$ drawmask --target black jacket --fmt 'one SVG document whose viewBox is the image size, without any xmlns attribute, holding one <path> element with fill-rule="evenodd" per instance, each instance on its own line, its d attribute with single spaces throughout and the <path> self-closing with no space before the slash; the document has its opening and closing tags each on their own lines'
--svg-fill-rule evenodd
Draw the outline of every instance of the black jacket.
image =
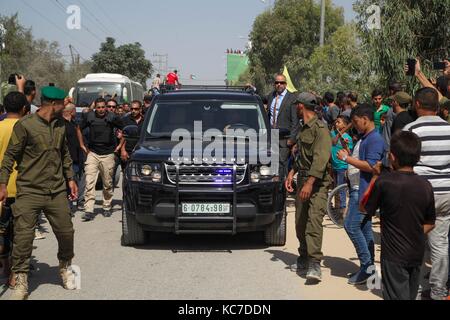
<svg viewBox="0 0 450 320">
<path fill-rule="evenodd" d="M 299 128 L 299 118 L 298 118 L 296 105 L 294 103 L 296 99 L 295 95 L 287 91 L 286 96 L 285 96 L 281 105 L 278 110 L 278 128 L 283 129 L 288 129 L 291 133 L 289 139 L 295 141 Z M 269 121 L 271 118 L 271 106 L 273 101 L 276 97 L 276 90 L 269 95 L 268 100 L 268 111 Z"/>
</svg>

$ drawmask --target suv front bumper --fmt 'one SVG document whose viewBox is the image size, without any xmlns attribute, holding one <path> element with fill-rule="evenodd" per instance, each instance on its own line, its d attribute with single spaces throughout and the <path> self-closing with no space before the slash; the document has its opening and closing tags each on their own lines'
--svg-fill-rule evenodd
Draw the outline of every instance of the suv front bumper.
<svg viewBox="0 0 450 320">
<path fill-rule="evenodd" d="M 135 214 L 138 222 L 146 230 L 169 232 L 174 232 L 176 221 L 176 201 L 177 191 L 176 186 L 141 182 L 127 181 L 124 185 L 124 206 L 128 213 Z M 285 195 L 280 182 L 268 182 L 248 185 L 236 186 L 236 232 L 259 231 L 264 229 L 274 221 L 277 215 L 284 213 Z M 233 203 L 233 187 L 195 186 L 179 186 L 179 209 L 181 213 L 181 203 Z M 228 216 L 198 216 L 192 217 L 180 215 L 184 219 L 188 218 L 189 222 L 184 224 L 187 228 L 194 228 L 205 233 L 228 228 L 232 222 L 226 221 Z"/>
</svg>

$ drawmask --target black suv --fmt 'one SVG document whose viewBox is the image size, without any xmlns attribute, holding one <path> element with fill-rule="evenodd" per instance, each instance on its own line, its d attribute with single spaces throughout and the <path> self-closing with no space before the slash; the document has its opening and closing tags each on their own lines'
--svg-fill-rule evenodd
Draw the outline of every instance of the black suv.
<svg viewBox="0 0 450 320">
<path fill-rule="evenodd" d="M 260 97 L 253 94 L 236 91 L 191 91 L 172 92 L 155 97 L 145 119 L 141 133 L 133 126 L 123 129 L 127 141 L 138 140 L 136 147 L 125 171 L 123 182 L 123 225 L 122 245 L 127 246 L 144 244 L 148 233 L 155 232 L 168 232 L 178 234 L 225 234 L 234 235 L 239 232 L 263 231 L 267 245 L 282 246 L 286 241 L 286 218 L 285 201 L 286 195 L 278 174 L 273 174 L 268 165 L 262 165 L 258 156 L 256 163 L 249 161 L 253 157 L 249 148 L 245 148 L 245 157 L 237 158 L 243 154 L 238 152 L 239 145 L 248 146 L 252 141 L 243 137 L 228 137 L 228 129 L 253 129 L 257 132 L 264 130 L 270 138 L 270 125 Z M 172 133 L 179 128 L 182 133 L 192 133 L 201 120 L 201 132 L 205 133 L 209 129 L 214 129 L 222 135 L 223 140 L 229 138 L 233 148 L 231 158 L 228 151 L 223 150 L 223 158 L 214 160 L 196 156 L 199 151 L 201 156 L 211 141 L 206 142 L 202 137 L 191 136 L 183 139 L 184 144 L 191 146 L 180 157 L 173 157 L 174 149 L 181 141 L 172 141 Z"/>
</svg>

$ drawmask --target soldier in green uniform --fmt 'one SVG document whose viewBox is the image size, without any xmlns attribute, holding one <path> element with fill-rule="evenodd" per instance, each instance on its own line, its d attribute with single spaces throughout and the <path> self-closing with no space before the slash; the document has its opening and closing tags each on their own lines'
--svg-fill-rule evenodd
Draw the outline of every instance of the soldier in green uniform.
<svg viewBox="0 0 450 320">
<path fill-rule="evenodd" d="M 312 93 L 300 93 L 296 101 L 298 114 L 303 121 L 303 125 L 297 137 L 297 144 L 299 152 L 293 168 L 290 173 L 285 183 L 286 188 L 288 192 L 293 192 L 292 183 L 296 172 L 298 173 L 296 205 L 296 233 L 300 244 L 299 249 L 299 256 L 295 267 L 300 274 L 306 274 L 306 279 L 317 282 L 321 280 L 321 268 L 320 264 L 323 257 L 322 249 L 323 227 L 323 219 L 326 212 L 327 195 L 331 180 L 329 173 L 329 166 L 332 144 L 330 133 L 325 124 L 316 116 L 317 99 Z"/>
<path fill-rule="evenodd" d="M 8 196 L 6 187 L 15 161 L 17 165 L 18 176 L 16 181 L 17 191 L 16 201 L 12 208 L 14 220 L 14 235 L 12 257 L 12 273 L 10 284 L 13 289 L 11 299 L 26 299 L 28 295 L 28 276 L 33 245 L 34 232 L 38 219 L 38 215 L 43 211 L 50 223 L 59 245 L 58 258 L 60 262 L 59 269 L 64 288 L 70 290 L 75 289 L 75 277 L 69 268 L 74 254 L 74 231 L 68 203 L 67 187 L 69 186 L 72 198 L 77 198 L 78 191 L 77 186 L 73 179 L 72 162 L 67 146 L 64 122 L 61 117 L 64 106 L 65 91 L 55 87 L 44 87 L 41 92 L 42 100 L 42 106 L 39 112 L 21 119 L 15 125 L 0 170 L 0 202 L 4 202 Z"/>
</svg>

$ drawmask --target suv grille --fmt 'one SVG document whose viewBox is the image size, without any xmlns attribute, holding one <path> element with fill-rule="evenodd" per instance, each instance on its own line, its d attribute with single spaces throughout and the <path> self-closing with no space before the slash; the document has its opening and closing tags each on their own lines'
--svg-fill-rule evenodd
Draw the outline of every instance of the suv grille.
<svg viewBox="0 0 450 320">
<path fill-rule="evenodd" d="M 179 184 L 220 184 L 231 185 L 233 176 L 233 165 L 181 165 L 179 168 Z M 240 184 L 245 178 L 247 169 L 247 165 L 236 165 L 236 184 Z M 173 184 L 176 184 L 176 166 L 165 164 L 166 172 L 168 180 Z"/>
</svg>

